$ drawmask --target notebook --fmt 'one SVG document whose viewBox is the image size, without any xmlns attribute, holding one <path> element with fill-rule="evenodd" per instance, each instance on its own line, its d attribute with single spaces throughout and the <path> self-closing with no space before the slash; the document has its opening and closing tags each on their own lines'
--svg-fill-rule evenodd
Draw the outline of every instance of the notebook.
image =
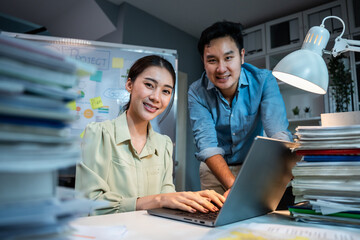
<svg viewBox="0 0 360 240">
<path fill-rule="evenodd" d="M 212 213 L 207 214 L 198 212 L 196 213 L 191 213 L 176 209 L 160 208 L 148 210 L 147 212 L 152 215 L 208 226 L 215 227 L 266 214 L 275 210 L 281 199 L 292 176 L 291 169 L 302 157 L 289 150 L 297 145 L 295 143 L 287 142 L 258 136 L 255 139 L 246 157 L 242 167 L 224 204 L 220 211 L 216 213 L 216 216 Z"/>
</svg>

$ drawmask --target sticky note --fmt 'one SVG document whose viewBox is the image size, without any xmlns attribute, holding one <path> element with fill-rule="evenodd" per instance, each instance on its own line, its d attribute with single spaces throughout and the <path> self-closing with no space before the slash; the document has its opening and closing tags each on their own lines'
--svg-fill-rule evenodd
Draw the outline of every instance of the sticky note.
<svg viewBox="0 0 360 240">
<path fill-rule="evenodd" d="M 124 65 L 124 59 L 122 58 L 113 58 L 112 61 L 112 68 L 118 68 L 122 69 Z"/>
<path fill-rule="evenodd" d="M 85 131 L 85 129 L 80 135 L 81 138 L 83 138 Z"/>
<path fill-rule="evenodd" d="M 103 107 L 103 105 L 101 97 L 94 97 L 96 98 L 92 98 L 91 97 L 90 102 L 92 109 L 96 109 L 102 107 Z"/>
<path fill-rule="evenodd" d="M 69 101 L 71 102 L 67 103 L 67 107 L 71 110 L 76 110 L 76 101 Z"/>
<path fill-rule="evenodd" d="M 92 118 L 94 116 L 94 112 L 90 109 L 86 109 L 84 112 L 84 117 L 88 119 Z"/>
<path fill-rule="evenodd" d="M 104 72 L 100 71 L 96 71 L 96 73 L 90 76 L 90 80 L 98 82 L 101 82 L 102 80 L 102 73 Z"/>
</svg>

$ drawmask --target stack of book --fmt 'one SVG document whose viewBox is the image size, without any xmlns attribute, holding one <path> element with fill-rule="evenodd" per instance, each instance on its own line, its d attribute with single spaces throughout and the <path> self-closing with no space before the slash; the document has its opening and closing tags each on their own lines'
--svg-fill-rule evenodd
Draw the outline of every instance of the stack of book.
<svg viewBox="0 0 360 240">
<path fill-rule="evenodd" d="M 353 125 L 351 126 L 338 126 L 332 127 L 312 126 L 306 127 L 301 126 L 296 129 L 297 142 L 300 144 L 296 150 L 298 154 L 303 155 L 302 161 L 298 162 L 292 171 L 294 178 L 292 181 L 293 193 L 295 197 L 295 202 L 300 204 L 288 208 L 297 221 L 300 221 L 345 225 L 360 227 L 360 125 Z"/>
<path fill-rule="evenodd" d="M 57 173 L 59 169 L 75 165 L 81 158 L 81 153 L 79 137 L 71 136 L 70 125 L 75 119 L 75 115 L 66 104 L 77 99 L 78 94 L 70 89 L 77 85 L 79 76 L 92 74 L 96 71 L 95 67 L 71 59 L 50 51 L 31 42 L 10 37 L 0 34 L 0 178 L 0 239 L 60 239 L 68 234 L 69 228 L 67 223 L 75 217 L 88 213 L 92 203 L 84 198 L 75 198 L 72 190 L 58 188 Z"/>
</svg>

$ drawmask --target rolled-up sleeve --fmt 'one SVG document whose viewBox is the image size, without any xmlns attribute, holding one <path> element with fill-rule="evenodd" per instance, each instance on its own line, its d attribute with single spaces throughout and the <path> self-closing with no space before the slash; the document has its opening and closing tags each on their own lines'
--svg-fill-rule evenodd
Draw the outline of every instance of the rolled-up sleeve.
<svg viewBox="0 0 360 240">
<path fill-rule="evenodd" d="M 111 167 L 112 155 L 112 146 L 111 137 L 107 130 L 97 123 L 91 123 L 86 127 L 82 145 L 82 162 L 77 166 L 76 173 L 76 179 L 75 188 L 84 193 L 86 197 L 95 200 L 105 200 L 109 202 L 109 207 L 102 208 L 95 211 L 95 214 L 106 214 L 110 213 L 132 211 L 136 210 L 136 201 L 137 197 L 133 197 L 127 198 L 122 196 L 121 193 L 112 192 L 107 182 L 109 175 L 109 168 Z M 125 186 L 126 188 L 126 183 L 117 183 Z"/>
<path fill-rule="evenodd" d="M 285 105 L 281 94 L 276 80 L 274 76 L 269 71 L 263 72 L 265 80 L 264 87 L 261 104 L 261 116 L 264 129 L 268 137 L 276 138 L 282 140 L 292 141 L 292 137 L 291 133 L 287 129 L 289 124 L 287 118 Z"/>
<path fill-rule="evenodd" d="M 218 147 L 218 143 L 217 134 L 214 121 L 212 116 L 210 110 L 205 104 L 204 99 L 199 98 L 199 92 L 194 91 L 197 89 L 196 85 L 192 85 L 189 89 L 188 94 L 188 106 L 190 118 L 190 122 L 192 129 L 193 134 L 198 151 L 195 155 L 198 160 L 203 161 L 215 155 L 219 154 L 224 155 L 225 153 L 222 148 Z"/>
</svg>

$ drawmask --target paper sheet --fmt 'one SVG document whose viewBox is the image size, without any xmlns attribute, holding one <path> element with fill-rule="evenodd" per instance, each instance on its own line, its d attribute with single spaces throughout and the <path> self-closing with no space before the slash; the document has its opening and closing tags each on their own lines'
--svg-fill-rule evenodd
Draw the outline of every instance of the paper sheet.
<svg viewBox="0 0 360 240">
<path fill-rule="evenodd" d="M 110 226 L 89 226 L 83 225 L 71 224 L 71 226 L 74 230 L 74 231 L 69 238 L 71 240 L 77 240 L 92 239 L 101 240 L 116 239 L 118 240 L 123 238 L 127 231 L 126 227 L 124 225 Z"/>
<path fill-rule="evenodd" d="M 340 231 L 338 230 L 336 231 L 328 229 L 308 227 L 291 226 L 287 225 L 273 224 L 269 224 L 251 223 L 244 226 L 240 228 L 234 228 L 222 233 L 213 238 L 219 240 L 229 240 L 233 239 L 242 240 L 285 240 L 347 240 L 353 240 L 360 239 L 360 233 Z"/>
</svg>

